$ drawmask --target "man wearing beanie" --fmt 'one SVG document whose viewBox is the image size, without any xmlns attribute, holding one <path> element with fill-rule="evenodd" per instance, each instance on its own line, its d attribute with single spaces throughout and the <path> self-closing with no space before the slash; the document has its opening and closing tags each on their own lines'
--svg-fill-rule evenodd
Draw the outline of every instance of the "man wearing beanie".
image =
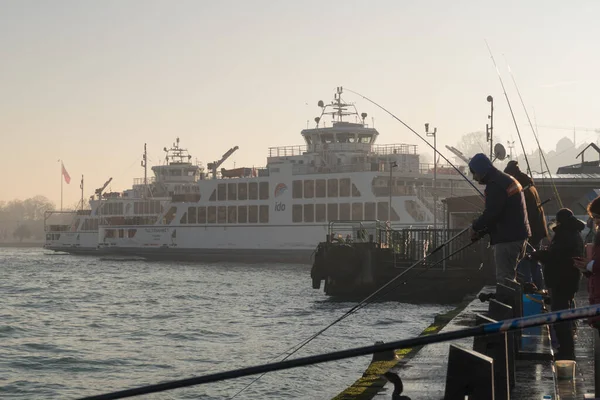
<svg viewBox="0 0 600 400">
<path fill-rule="evenodd" d="M 534 250 L 538 250 L 541 241 L 548 238 L 548 230 L 544 210 L 541 204 L 541 200 L 537 189 L 534 185 L 533 179 L 521 171 L 517 161 L 511 159 L 503 171 L 515 178 L 523 188 L 529 224 L 531 231 L 531 236 L 529 239 L 529 243 Z M 518 264 L 518 269 L 525 275 L 526 279 L 531 279 L 539 289 L 543 288 L 543 281 L 539 264 L 530 260 L 524 259 Z"/>
<path fill-rule="evenodd" d="M 490 237 L 490 243 L 493 247 L 496 267 L 496 281 L 503 284 L 505 278 L 515 280 L 515 269 L 519 260 L 523 257 L 527 240 L 531 235 L 522 187 L 515 179 L 507 174 L 496 169 L 485 154 L 479 153 L 470 160 L 469 167 L 474 179 L 479 183 L 485 185 L 485 208 L 482 215 L 474 221 L 471 227 L 472 239 L 477 239 L 489 233 Z"/>
</svg>

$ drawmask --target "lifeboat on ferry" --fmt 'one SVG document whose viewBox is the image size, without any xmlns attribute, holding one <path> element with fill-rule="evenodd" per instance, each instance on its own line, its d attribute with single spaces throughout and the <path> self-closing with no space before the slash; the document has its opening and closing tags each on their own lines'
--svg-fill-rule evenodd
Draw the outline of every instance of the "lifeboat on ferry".
<svg viewBox="0 0 600 400">
<path fill-rule="evenodd" d="M 256 175 L 252 168 L 240 167 L 242 168 L 238 168 L 227 170 L 223 168 L 221 169 L 221 173 L 222 177 L 227 178 L 238 178 L 256 176 Z"/>
</svg>

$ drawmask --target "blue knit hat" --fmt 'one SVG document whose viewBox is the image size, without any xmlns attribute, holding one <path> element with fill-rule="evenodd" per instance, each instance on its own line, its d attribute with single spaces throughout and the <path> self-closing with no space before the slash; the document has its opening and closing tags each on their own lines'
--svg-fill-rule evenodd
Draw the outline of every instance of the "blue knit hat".
<svg viewBox="0 0 600 400">
<path fill-rule="evenodd" d="M 493 164 L 490 160 L 486 155 L 482 153 L 477 153 L 469 162 L 469 167 L 472 172 L 474 172 L 483 177 L 494 168 Z"/>
</svg>

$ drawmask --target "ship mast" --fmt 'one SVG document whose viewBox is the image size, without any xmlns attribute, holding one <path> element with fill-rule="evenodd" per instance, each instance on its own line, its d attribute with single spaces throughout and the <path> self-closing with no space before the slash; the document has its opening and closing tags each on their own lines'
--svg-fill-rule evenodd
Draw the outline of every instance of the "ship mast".
<svg viewBox="0 0 600 400">
<path fill-rule="evenodd" d="M 144 146 L 144 150 L 143 157 L 141 164 L 142 167 L 144 167 L 144 187 L 143 198 L 146 198 L 147 194 L 147 149 L 147 145 L 145 142 Z"/>
</svg>

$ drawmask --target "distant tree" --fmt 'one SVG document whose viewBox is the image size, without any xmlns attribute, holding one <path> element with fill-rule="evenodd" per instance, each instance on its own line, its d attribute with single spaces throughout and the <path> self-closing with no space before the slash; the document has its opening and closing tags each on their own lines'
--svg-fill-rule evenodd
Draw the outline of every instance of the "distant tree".
<svg viewBox="0 0 600 400">
<path fill-rule="evenodd" d="M 30 230 L 27 225 L 23 224 L 20 224 L 13 233 L 13 237 L 19 238 L 19 241 L 22 242 L 24 238 L 30 238 L 32 234 Z"/>
<path fill-rule="evenodd" d="M 489 156 L 490 150 L 489 143 L 486 139 L 486 133 L 483 131 L 477 131 L 462 135 L 461 138 L 455 147 L 463 153 L 466 157 L 470 158 L 474 155 L 478 153 L 483 153 Z M 499 137 L 494 137 L 494 143 L 501 143 L 502 139 Z"/>
</svg>

